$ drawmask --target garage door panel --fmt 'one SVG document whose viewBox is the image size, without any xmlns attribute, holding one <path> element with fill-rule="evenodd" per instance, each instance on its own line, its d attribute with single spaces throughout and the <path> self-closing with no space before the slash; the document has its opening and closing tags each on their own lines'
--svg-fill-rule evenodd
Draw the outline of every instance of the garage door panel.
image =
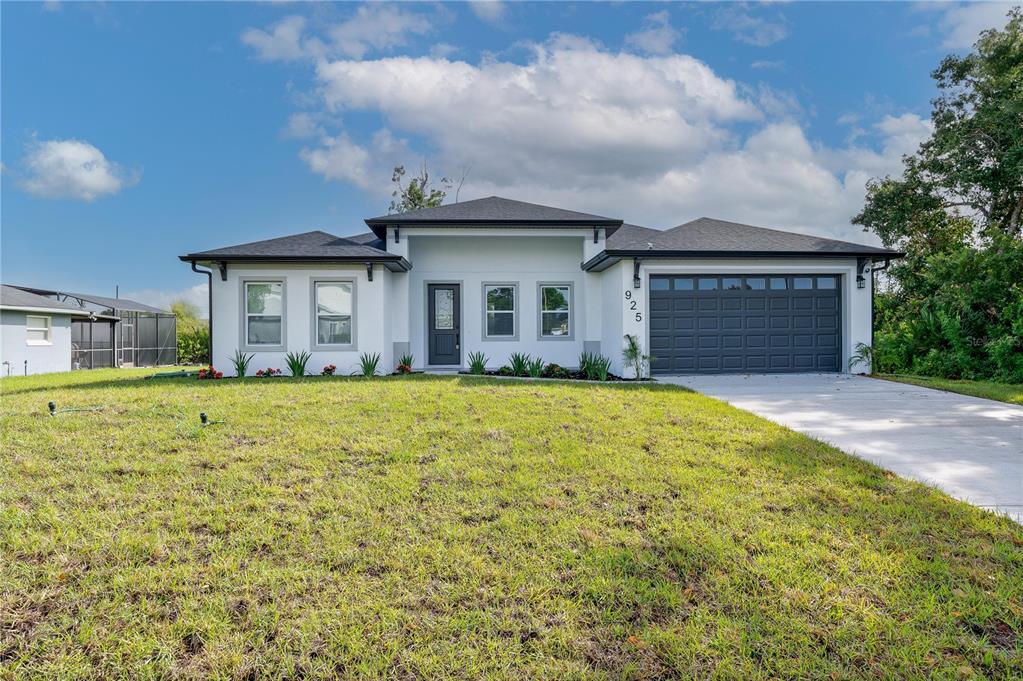
<svg viewBox="0 0 1023 681">
<path fill-rule="evenodd" d="M 650 317 L 651 351 L 658 359 L 652 363 L 653 373 L 690 373 L 818 371 L 839 371 L 839 279 L 825 276 L 791 275 L 753 275 L 749 277 L 732 275 L 701 275 L 697 277 L 660 277 L 655 275 L 650 280 L 661 279 L 651 290 Z"/>
<path fill-rule="evenodd" d="M 745 318 L 745 325 L 747 329 L 756 330 L 762 330 L 767 328 L 767 318 L 761 315 L 757 315 L 755 316 L 750 316 Z"/>
</svg>

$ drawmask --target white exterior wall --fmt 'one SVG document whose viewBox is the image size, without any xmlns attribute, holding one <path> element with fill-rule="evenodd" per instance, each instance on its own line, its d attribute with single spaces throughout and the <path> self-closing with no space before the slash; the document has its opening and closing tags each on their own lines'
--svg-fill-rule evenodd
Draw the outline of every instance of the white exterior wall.
<svg viewBox="0 0 1023 681">
<path fill-rule="evenodd" d="M 856 286 L 857 258 L 839 259 L 784 259 L 780 258 L 764 259 L 746 258 L 742 259 L 712 259 L 642 260 L 640 269 L 641 285 L 638 289 L 632 288 L 633 260 L 624 260 L 606 271 L 605 276 L 620 267 L 622 276 L 614 278 L 622 287 L 618 297 L 624 302 L 625 287 L 632 291 L 642 318 L 641 322 L 636 320 L 635 311 L 623 310 L 623 334 L 637 334 L 644 352 L 649 352 L 649 336 L 648 332 L 649 306 L 648 302 L 649 278 L 650 274 L 693 274 L 706 273 L 764 274 L 777 273 L 835 274 L 840 276 L 841 296 L 840 300 L 842 351 L 840 367 L 846 371 L 850 357 L 859 343 L 871 345 L 872 310 L 871 275 L 865 272 L 866 286 L 861 289 Z M 855 372 L 867 372 L 869 367 L 854 367 Z M 605 285 L 605 297 L 610 306 L 609 293 Z"/>
<path fill-rule="evenodd" d="M 599 277 L 581 271 L 587 238 L 592 247 L 592 230 L 504 230 L 431 229 L 428 236 L 419 230 L 404 227 L 400 232 L 400 240 L 408 243 L 408 258 L 414 266 L 408 274 L 408 312 L 411 349 L 417 369 L 427 365 L 427 283 L 461 283 L 461 349 L 463 367 L 470 352 L 482 352 L 488 357 L 488 367 L 495 368 L 507 363 L 511 353 L 520 352 L 542 357 L 545 363 L 553 362 L 568 367 L 576 367 L 585 341 L 599 341 L 600 287 L 587 285 L 599 281 Z M 518 284 L 518 340 L 484 340 L 483 283 L 509 283 Z M 539 287 L 541 283 L 572 283 L 571 339 L 538 338 Z M 387 244 L 389 250 L 394 246 L 392 237 Z"/>
<path fill-rule="evenodd" d="M 865 289 L 856 288 L 856 258 L 830 259 L 642 259 L 639 289 L 633 286 L 633 260 L 626 259 L 599 273 L 582 272 L 580 264 L 604 248 L 603 229 L 594 245 L 592 230 L 467 229 L 401 228 L 397 244 L 392 229 L 387 234 L 387 251 L 405 256 L 414 268 L 408 273 L 392 273 L 377 264 L 372 282 L 368 281 L 365 265 L 229 264 L 226 283 L 213 268 L 214 361 L 219 370 L 231 372 L 230 358 L 241 346 L 241 280 L 246 279 L 283 279 L 285 283 L 285 351 L 255 351 L 249 371 L 270 367 L 285 369 L 284 358 L 286 351 L 312 350 L 312 281 L 321 278 L 352 278 L 355 282 L 355 346 L 351 351 L 313 352 L 308 371 L 318 373 L 326 363 L 337 364 L 339 374 L 357 371 L 360 352 L 381 353 L 380 371 L 391 372 L 400 352 L 412 352 L 417 370 L 427 366 L 427 284 L 432 283 L 460 283 L 461 355 L 463 368 L 470 352 L 484 352 L 492 369 L 507 363 L 511 354 L 519 351 L 568 367 L 576 367 L 581 351 L 598 351 L 612 360 L 612 371 L 627 376 L 621 357 L 624 334 L 636 335 L 644 351 L 649 351 L 649 275 L 656 274 L 734 273 L 739 274 L 801 273 L 838 274 L 841 280 L 842 364 L 844 370 L 857 344 L 871 342 L 871 276 L 867 272 Z M 484 340 L 484 283 L 514 283 L 518 284 L 516 340 Z M 572 283 L 572 339 L 539 339 L 539 283 Z"/>
<path fill-rule="evenodd" d="M 386 374 L 393 369 L 393 355 L 391 347 L 391 322 L 387 314 L 390 302 L 387 296 L 391 273 L 379 265 L 375 265 L 373 281 L 369 281 L 365 265 L 243 264 L 229 263 L 226 281 L 222 281 L 218 269 L 213 268 L 213 309 L 214 319 L 213 364 L 226 375 L 234 375 L 231 361 L 236 349 L 242 349 L 242 281 L 256 279 L 281 280 L 285 282 L 284 301 L 285 351 L 244 350 L 255 355 L 248 366 L 250 375 L 259 369 L 278 368 L 286 374 L 285 356 L 287 352 L 310 351 L 312 356 L 307 366 L 308 373 L 318 374 L 326 364 L 336 364 L 338 374 L 350 374 L 358 369 L 360 352 L 381 353 L 379 370 Z M 354 326 L 354 348 L 346 351 L 314 351 L 312 308 L 313 280 L 350 278 L 355 281 Z"/>
<path fill-rule="evenodd" d="M 626 309 L 624 293 L 632 287 L 632 261 L 623 261 L 613 265 L 601 273 L 601 294 L 602 316 L 600 353 L 612 360 L 612 372 L 621 375 L 625 375 L 622 359 Z"/>
<path fill-rule="evenodd" d="M 70 316 L 63 314 L 56 314 L 40 312 L 27 312 L 15 310 L 1 310 L 0 315 L 0 376 L 17 375 L 36 374 L 71 371 L 71 347 Z M 26 315 L 50 317 L 51 323 L 50 344 L 27 344 Z"/>
</svg>

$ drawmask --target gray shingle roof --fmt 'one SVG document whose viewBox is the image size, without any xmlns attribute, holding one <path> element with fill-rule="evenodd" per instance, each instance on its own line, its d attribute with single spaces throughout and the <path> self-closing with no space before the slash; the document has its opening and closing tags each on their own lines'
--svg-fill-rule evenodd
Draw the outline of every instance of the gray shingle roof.
<svg viewBox="0 0 1023 681">
<path fill-rule="evenodd" d="M 29 292 L 13 286 L 0 285 L 0 308 L 31 308 L 53 310 L 54 313 L 64 313 L 88 315 L 88 311 L 82 308 Z"/>
<path fill-rule="evenodd" d="M 58 295 L 77 299 L 105 307 L 114 310 L 144 312 L 169 314 L 168 311 L 126 298 L 112 298 L 93 294 L 51 289 L 43 289 L 32 287 L 16 287 L 31 293 L 45 296 Z M 82 309 L 77 306 L 73 309 Z"/>
<path fill-rule="evenodd" d="M 215 260 L 344 260 L 366 261 L 400 260 L 400 256 L 390 253 L 365 242 L 360 238 L 343 238 L 321 231 L 313 231 L 305 233 L 193 253 L 179 257 L 186 261 Z"/>
<path fill-rule="evenodd" d="M 624 227 L 608 238 L 607 252 L 637 251 L 729 254 L 774 254 L 839 255 L 883 255 L 896 256 L 900 253 L 888 249 L 803 234 L 702 217 L 666 230 L 653 230 L 632 225 Z"/>
<path fill-rule="evenodd" d="M 619 227 L 622 220 L 492 196 L 484 198 L 403 213 L 370 218 L 365 221 L 378 236 L 383 236 L 382 227 L 390 224 L 402 225 L 419 224 L 513 224 L 536 223 L 565 226 L 595 226 Z"/>
</svg>

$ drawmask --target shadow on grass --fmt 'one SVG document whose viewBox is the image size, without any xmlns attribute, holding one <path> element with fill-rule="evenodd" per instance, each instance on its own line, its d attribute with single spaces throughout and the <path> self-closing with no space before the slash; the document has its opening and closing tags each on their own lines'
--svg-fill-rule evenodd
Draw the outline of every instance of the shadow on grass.
<svg viewBox="0 0 1023 681">
<path fill-rule="evenodd" d="M 694 392 L 684 387 L 653 382 L 615 381 L 603 382 L 593 381 L 482 376 L 423 374 L 377 376 L 370 379 L 360 375 L 340 376 L 306 376 L 299 379 L 288 376 L 269 378 L 260 378 L 248 376 L 243 379 L 227 378 L 216 380 L 200 380 L 193 376 L 185 377 L 150 378 L 141 376 L 78 382 L 62 385 L 34 385 L 27 387 L 10 389 L 0 383 L 0 396 L 47 392 L 116 389 L 144 389 L 163 386 L 179 389 L 188 385 L 210 389 L 242 383 L 253 385 L 271 384 L 323 383 L 361 381 L 450 382 L 465 386 L 479 385 L 498 386 L 512 388 L 527 385 L 569 387 L 579 389 L 606 388 L 630 390 L 640 389 Z"/>
</svg>

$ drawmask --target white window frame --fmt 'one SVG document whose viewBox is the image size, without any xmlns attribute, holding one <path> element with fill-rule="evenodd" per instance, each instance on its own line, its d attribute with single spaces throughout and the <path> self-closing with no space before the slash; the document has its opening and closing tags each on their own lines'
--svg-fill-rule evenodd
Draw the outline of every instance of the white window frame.
<svg viewBox="0 0 1023 681">
<path fill-rule="evenodd" d="M 310 295 L 311 309 L 310 315 L 311 319 L 311 340 L 310 344 L 313 350 L 328 351 L 354 351 L 357 346 L 356 312 L 357 308 L 357 286 L 355 278 L 316 278 L 311 281 Z M 351 285 L 351 307 L 350 314 L 351 342 L 343 344 L 326 344 L 318 342 L 318 322 L 319 314 L 317 308 L 317 292 L 319 284 L 337 284 L 343 283 Z"/>
<path fill-rule="evenodd" d="M 482 283 L 482 340 L 487 341 L 517 341 L 519 337 L 519 287 L 518 282 L 488 282 Z M 493 311 L 497 314 L 511 314 L 513 321 L 513 333 L 508 335 L 493 335 L 488 333 L 488 314 L 489 316 L 487 293 L 490 288 L 513 288 L 513 308 L 509 311 Z"/>
<path fill-rule="evenodd" d="M 271 278 L 260 277 L 240 279 L 240 320 L 241 326 L 239 344 L 244 351 L 255 352 L 279 352 L 284 351 L 287 345 L 287 284 L 284 278 Z M 248 299 L 247 292 L 248 285 L 279 284 L 281 288 L 281 340 L 280 344 L 251 344 L 248 339 L 248 322 L 250 316 L 275 316 L 273 315 L 262 315 L 248 312 L 247 303 Z"/>
<path fill-rule="evenodd" d="M 544 281 L 537 283 L 537 338 L 541 341 L 569 341 L 574 340 L 575 324 L 575 307 L 574 286 L 572 282 Z M 545 312 L 543 308 L 543 288 L 568 288 L 568 334 L 560 335 L 543 335 L 543 316 Z M 552 310 L 547 312 L 553 313 L 561 311 Z"/>
<path fill-rule="evenodd" d="M 34 315 L 30 314 L 25 316 L 26 340 L 26 345 L 35 346 L 47 346 L 52 345 L 52 317 L 44 315 Z M 38 331 L 45 330 L 45 338 L 41 340 L 33 339 L 28 338 L 29 331 Z M 33 319 L 38 320 L 42 320 L 43 326 L 30 326 L 29 321 Z"/>
</svg>

